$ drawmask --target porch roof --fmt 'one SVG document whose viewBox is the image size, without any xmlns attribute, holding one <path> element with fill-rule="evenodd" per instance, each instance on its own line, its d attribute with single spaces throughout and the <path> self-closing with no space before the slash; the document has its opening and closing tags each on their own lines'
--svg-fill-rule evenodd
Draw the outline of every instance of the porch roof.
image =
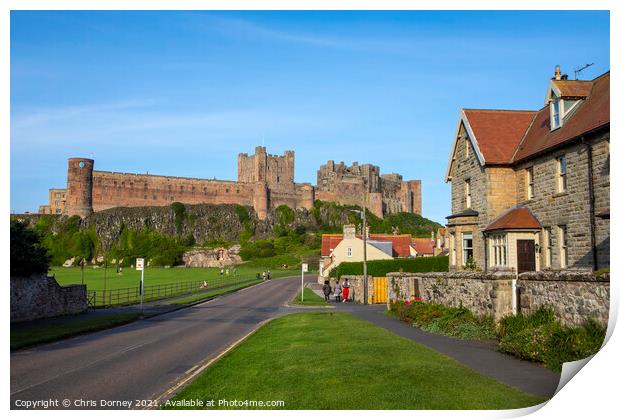
<svg viewBox="0 0 620 420">
<path fill-rule="evenodd" d="M 540 229 L 543 227 L 540 223 L 527 207 L 516 207 L 508 210 L 501 214 L 484 229 L 485 232 L 496 230 L 505 230 L 536 229 Z"/>
</svg>

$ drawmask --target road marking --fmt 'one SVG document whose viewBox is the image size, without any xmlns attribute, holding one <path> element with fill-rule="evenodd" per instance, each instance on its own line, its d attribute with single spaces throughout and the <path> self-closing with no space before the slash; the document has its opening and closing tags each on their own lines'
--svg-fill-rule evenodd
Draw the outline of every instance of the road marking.
<svg viewBox="0 0 620 420">
<path fill-rule="evenodd" d="M 194 379 L 215 362 L 219 361 L 223 356 L 236 347 L 253 334 L 261 327 L 274 318 L 269 318 L 259 323 L 249 332 L 231 344 L 217 355 L 214 357 L 205 359 L 187 371 L 188 376 L 181 380 L 157 397 L 151 400 L 157 401 L 160 406 L 172 397 L 177 394 L 180 389 L 185 386 L 188 382 Z M 152 409 L 156 407 L 150 407 L 146 409 Z"/>
</svg>

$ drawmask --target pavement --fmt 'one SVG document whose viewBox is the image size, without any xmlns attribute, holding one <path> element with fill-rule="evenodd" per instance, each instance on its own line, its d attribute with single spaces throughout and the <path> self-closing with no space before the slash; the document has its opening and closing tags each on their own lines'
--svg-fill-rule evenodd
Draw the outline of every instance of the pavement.
<svg viewBox="0 0 620 420">
<path fill-rule="evenodd" d="M 385 305 L 362 305 L 350 303 L 333 303 L 331 308 L 311 307 L 295 307 L 287 304 L 298 294 L 300 279 L 294 277 L 269 281 L 192 306 L 165 313 L 125 325 L 11 353 L 11 408 L 22 408 L 26 401 L 58 401 L 53 408 L 136 408 L 136 400 L 164 400 L 173 395 L 229 349 L 270 319 L 290 313 L 305 310 L 330 310 L 345 311 L 395 333 L 427 346 L 456 360 L 476 371 L 534 395 L 552 397 L 561 376 L 539 365 L 522 361 L 497 352 L 492 342 L 463 340 L 427 333 L 384 314 Z M 306 280 L 311 284 L 316 281 L 316 276 L 307 276 Z M 101 400 L 112 401 L 114 405 L 101 406 Z"/>
<path fill-rule="evenodd" d="M 508 385 L 534 395 L 545 398 L 551 398 L 554 394 L 560 381 L 560 374 L 552 371 L 539 364 L 521 360 L 497 351 L 497 342 L 489 340 L 466 340 L 429 333 L 405 323 L 391 316 L 385 314 L 386 305 L 363 305 L 351 303 L 331 302 L 335 310 L 348 312 L 358 317 L 401 336 L 417 342 L 454 359 L 473 370 Z M 318 285 L 311 285 L 312 290 L 320 296 L 324 297 Z"/>
</svg>

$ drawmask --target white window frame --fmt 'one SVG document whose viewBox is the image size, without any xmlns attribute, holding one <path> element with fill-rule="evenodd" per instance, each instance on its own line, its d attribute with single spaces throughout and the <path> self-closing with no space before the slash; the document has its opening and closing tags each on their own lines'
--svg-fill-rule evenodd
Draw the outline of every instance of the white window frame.
<svg viewBox="0 0 620 420">
<path fill-rule="evenodd" d="M 457 265 L 456 256 L 456 241 L 455 234 L 451 232 L 450 237 L 451 261 L 452 265 L 455 266 Z"/>
<path fill-rule="evenodd" d="M 551 131 L 561 127 L 562 125 L 561 102 L 560 97 L 554 96 L 552 100 L 550 105 L 551 121 Z"/>
<path fill-rule="evenodd" d="M 352 247 L 348 247 L 347 250 L 347 257 L 351 258 L 352 256 Z"/>
<path fill-rule="evenodd" d="M 466 265 L 468 260 L 465 255 L 466 255 L 466 250 L 471 250 L 471 255 L 473 259 L 474 254 L 473 233 L 474 232 L 464 232 L 461 234 L 462 254 L 462 265 Z M 472 242 L 471 248 L 465 246 L 465 240 L 467 239 L 471 239 L 471 244 Z"/>
<path fill-rule="evenodd" d="M 557 175 L 557 193 L 564 193 L 567 189 L 567 164 L 566 155 L 561 155 L 556 158 L 556 162 L 557 168 L 556 167 Z M 562 172 L 562 160 L 564 163 L 564 172 Z"/>
<path fill-rule="evenodd" d="M 471 208 L 471 179 L 466 179 L 465 182 L 465 189 L 466 203 L 466 207 L 467 209 Z"/>
<path fill-rule="evenodd" d="M 568 248 L 567 233 L 567 229 L 566 225 L 558 225 L 558 246 L 560 257 L 560 268 L 567 268 L 568 264 Z"/>
<path fill-rule="evenodd" d="M 492 266 L 497 267 L 506 267 L 508 264 L 508 247 L 507 234 L 505 233 L 503 234 L 498 234 L 490 235 L 489 239 L 490 249 L 490 255 L 492 259 Z"/>
<path fill-rule="evenodd" d="M 527 200 L 531 200 L 534 196 L 534 169 L 532 165 L 531 167 L 527 168 L 526 171 L 526 179 L 527 183 L 526 188 L 526 196 Z"/>
<path fill-rule="evenodd" d="M 470 154 L 470 146 L 469 141 L 468 139 L 464 137 L 465 145 L 465 158 L 469 158 Z"/>
</svg>

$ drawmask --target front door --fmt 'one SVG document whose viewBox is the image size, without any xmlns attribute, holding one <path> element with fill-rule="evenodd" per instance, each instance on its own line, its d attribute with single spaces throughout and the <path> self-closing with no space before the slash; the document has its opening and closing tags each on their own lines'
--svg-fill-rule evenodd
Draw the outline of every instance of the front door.
<svg viewBox="0 0 620 420">
<path fill-rule="evenodd" d="M 536 271 L 535 250 L 535 240 L 517 240 L 517 268 L 519 273 L 530 271 Z"/>
</svg>

